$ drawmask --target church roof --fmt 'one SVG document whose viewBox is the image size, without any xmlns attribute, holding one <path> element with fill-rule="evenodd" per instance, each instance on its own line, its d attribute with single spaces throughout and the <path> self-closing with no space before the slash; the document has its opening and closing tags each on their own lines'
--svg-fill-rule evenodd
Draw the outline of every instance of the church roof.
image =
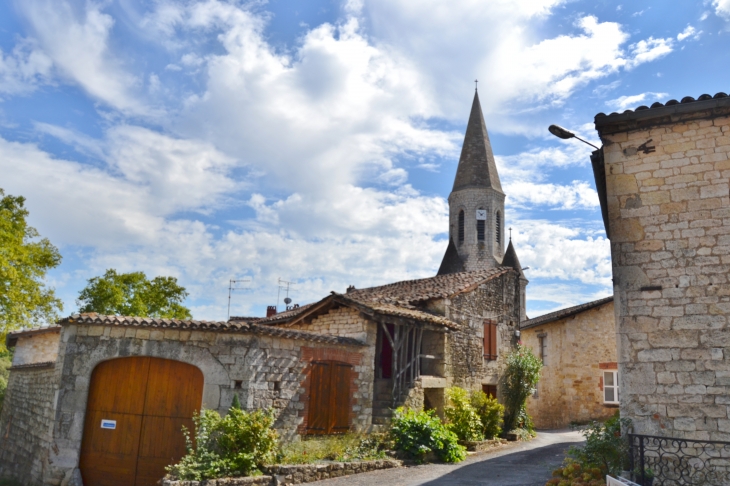
<svg viewBox="0 0 730 486">
<path fill-rule="evenodd" d="M 437 275 L 442 275 L 461 272 L 464 272 L 464 262 L 458 254 L 458 252 L 452 238 L 449 238 L 449 242 L 447 249 L 440 266 Z"/>
<path fill-rule="evenodd" d="M 509 243 L 501 264 L 502 267 L 509 267 L 515 269 L 521 278 L 526 278 L 522 270 L 522 267 L 520 263 L 513 245 L 511 238 L 510 237 Z"/>
<path fill-rule="evenodd" d="M 452 191 L 469 188 L 492 188 L 502 193 L 501 185 L 479 99 L 476 91 L 467 127 L 461 154 Z"/>
</svg>

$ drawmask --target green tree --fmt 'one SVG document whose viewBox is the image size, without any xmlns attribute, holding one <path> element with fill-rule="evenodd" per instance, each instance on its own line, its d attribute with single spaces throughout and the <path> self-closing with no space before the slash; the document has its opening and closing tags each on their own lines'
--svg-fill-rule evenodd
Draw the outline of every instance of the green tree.
<svg viewBox="0 0 730 486">
<path fill-rule="evenodd" d="M 58 312 L 62 310 L 62 303 L 55 295 L 53 290 L 45 285 L 44 280 L 47 271 L 58 266 L 61 261 L 61 256 L 57 248 L 46 238 L 40 238 L 37 230 L 27 224 L 28 210 L 24 208 L 25 198 L 21 196 L 6 195 L 0 188 L 0 348 L 4 348 L 5 336 L 8 332 L 21 327 L 43 323 L 51 323 L 58 319 Z"/>
<path fill-rule="evenodd" d="M 502 377 L 505 400 L 504 431 L 509 432 L 516 428 L 522 428 L 532 431 L 533 427 L 531 419 L 526 410 L 526 399 L 535 392 L 542 366 L 541 360 L 534 356 L 531 349 L 519 344 L 516 349 L 509 353 L 506 359 L 506 367 Z"/>
<path fill-rule="evenodd" d="M 89 279 L 86 287 L 80 291 L 77 303 L 82 313 L 93 312 L 106 315 L 116 315 L 163 318 L 191 319 L 191 312 L 181 304 L 188 295 L 184 287 L 177 284 L 177 279 L 173 277 L 163 277 L 159 276 L 149 281 L 143 272 L 118 273 L 113 269 L 108 269 L 103 276 Z"/>
</svg>

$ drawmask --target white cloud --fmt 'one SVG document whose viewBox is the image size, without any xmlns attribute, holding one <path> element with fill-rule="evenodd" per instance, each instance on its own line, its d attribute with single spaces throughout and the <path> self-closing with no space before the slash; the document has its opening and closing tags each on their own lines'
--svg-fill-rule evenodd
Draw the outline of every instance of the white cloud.
<svg viewBox="0 0 730 486">
<path fill-rule="evenodd" d="M 730 20 L 730 0 L 713 0 L 712 3 L 715 9 L 715 13 L 719 16 L 725 18 L 726 20 Z"/>
<path fill-rule="evenodd" d="M 650 37 L 649 39 L 643 40 L 629 46 L 631 56 L 627 61 L 626 65 L 627 69 L 631 69 L 645 63 L 650 62 L 665 56 L 672 52 L 673 48 L 673 39 L 669 38 L 661 38 L 657 39 Z"/>
<path fill-rule="evenodd" d="M 9 95 L 26 94 L 34 90 L 40 84 L 48 82 L 51 74 L 52 62 L 31 40 L 26 39 L 18 43 L 13 49 L 12 53 L 4 54 L 0 48 L 0 95 L 5 94 Z"/>
<path fill-rule="evenodd" d="M 596 191 L 586 181 L 574 181 L 569 185 L 562 185 L 549 183 L 541 184 L 526 182 L 519 182 L 507 184 L 504 189 L 508 197 L 508 206 L 521 207 L 528 207 L 539 206 L 565 210 L 576 209 L 594 209 L 600 205 Z"/>
<path fill-rule="evenodd" d="M 681 42 L 690 37 L 694 40 L 698 40 L 703 32 L 701 31 L 697 32 L 694 26 L 688 25 L 683 32 L 677 35 L 677 40 Z"/>
<path fill-rule="evenodd" d="M 74 5 L 64 0 L 25 0 L 17 3 L 19 9 L 25 14 L 43 50 L 66 79 L 78 84 L 92 96 L 123 112 L 135 114 L 152 112 L 133 94 L 141 82 L 135 76 L 126 71 L 119 59 L 109 50 L 109 36 L 115 22 L 110 15 L 102 12 L 102 5 L 90 0 L 82 6 Z"/>
<path fill-rule="evenodd" d="M 647 92 L 640 94 L 620 97 L 606 102 L 606 105 L 620 111 L 635 108 L 641 104 L 645 104 L 649 105 L 652 102 L 668 96 L 668 93 L 661 93 Z"/>
</svg>

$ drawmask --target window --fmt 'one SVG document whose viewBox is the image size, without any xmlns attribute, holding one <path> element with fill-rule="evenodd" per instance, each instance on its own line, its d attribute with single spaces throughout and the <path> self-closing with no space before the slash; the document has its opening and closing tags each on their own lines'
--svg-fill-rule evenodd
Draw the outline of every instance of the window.
<svg viewBox="0 0 730 486">
<path fill-rule="evenodd" d="M 482 391 L 489 397 L 497 399 L 497 386 L 495 385 L 482 385 Z"/>
<path fill-rule="evenodd" d="M 604 403 L 609 404 L 619 404 L 619 388 L 618 371 L 603 371 L 603 385 Z"/>
<path fill-rule="evenodd" d="M 486 216 L 486 211 L 481 208 L 477 210 L 477 237 L 478 241 L 485 241 Z"/>
<path fill-rule="evenodd" d="M 462 209 L 459 213 L 458 220 L 458 242 L 461 243 L 464 241 L 464 212 Z"/>
<path fill-rule="evenodd" d="M 496 239 L 496 243 L 501 246 L 501 215 L 498 211 L 495 216 L 495 221 Z"/>
<path fill-rule="evenodd" d="M 498 351 L 497 329 L 498 325 L 495 321 L 489 320 L 484 320 L 484 359 L 489 360 L 493 360 L 497 359 Z"/>
<path fill-rule="evenodd" d="M 543 365 L 547 365 L 547 334 L 543 334 L 538 336 L 539 342 L 539 354 L 541 361 Z"/>
</svg>

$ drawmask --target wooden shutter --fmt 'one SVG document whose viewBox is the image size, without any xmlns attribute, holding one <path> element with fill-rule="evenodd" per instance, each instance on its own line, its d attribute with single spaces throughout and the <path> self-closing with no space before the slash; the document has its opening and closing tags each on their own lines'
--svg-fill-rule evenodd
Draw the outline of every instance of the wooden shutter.
<svg viewBox="0 0 730 486">
<path fill-rule="evenodd" d="M 344 363 L 332 362 L 312 362 L 310 374 L 310 388 L 308 408 L 307 434 L 319 435 L 348 432 L 350 428 L 350 415 L 352 408 L 351 399 L 351 379 L 352 367 Z"/>
<path fill-rule="evenodd" d="M 493 360 L 497 358 L 498 354 L 498 349 L 497 330 L 498 324 L 491 320 L 484 320 L 484 358 L 488 360 Z"/>
</svg>

